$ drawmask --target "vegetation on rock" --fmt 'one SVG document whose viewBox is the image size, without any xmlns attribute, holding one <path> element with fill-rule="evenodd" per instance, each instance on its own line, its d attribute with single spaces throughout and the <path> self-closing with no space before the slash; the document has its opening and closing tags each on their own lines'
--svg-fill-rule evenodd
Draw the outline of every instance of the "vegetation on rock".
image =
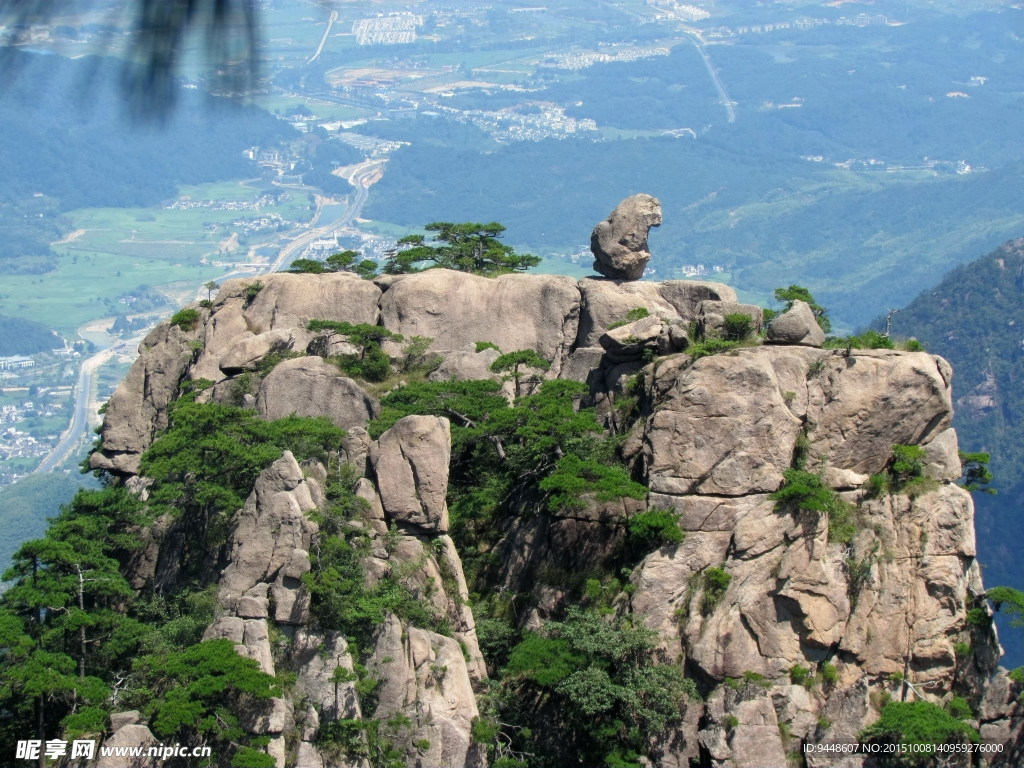
<svg viewBox="0 0 1024 768">
<path fill-rule="evenodd" d="M 436 233 L 433 238 L 434 245 L 427 244 L 425 236 L 416 234 L 404 237 L 398 241 L 398 248 L 390 254 L 384 268 L 385 274 L 400 274 L 419 271 L 425 268 L 421 264 L 487 276 L 523 271 L 540 263 L 540 258 L 529 254 L 519 254 L 511 247 L 501 243 L 499 239 L 505 230 L 504 226 L 495 222 L 484 224 L 473 222 L 458 223 L 444 222 L 430 222 L 423 229 Z"/>
</svg>

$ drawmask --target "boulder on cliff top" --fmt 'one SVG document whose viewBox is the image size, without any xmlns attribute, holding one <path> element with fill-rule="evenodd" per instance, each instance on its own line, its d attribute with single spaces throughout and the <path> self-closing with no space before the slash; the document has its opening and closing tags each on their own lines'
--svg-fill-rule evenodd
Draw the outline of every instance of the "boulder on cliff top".
<svg viewBox="0 0 1024 768">
<path fill-rule="evenodd" d="M 594 228 L 591 239 L 591 249 L 595 257 L 593 268 L 605 276 L 618 279 L 639 280 L 651 256 L 647 243 L 650 227 L 660 226 L 662 222 L 662 209 L 658 199 L 646 194 L 638 194 L 622 200 L 607 218 Z"/>
<path fill-rule="evenodd" d="M 771 321 L 768 327 L 766 338 L 767 343 L 782 344 L 791 344 L 821 347 L 825 340 L 825 334 L 819 325 L 815 316 L 809 305 L 805 302 L 796 299 L 791 308 Z"/>
</svg>

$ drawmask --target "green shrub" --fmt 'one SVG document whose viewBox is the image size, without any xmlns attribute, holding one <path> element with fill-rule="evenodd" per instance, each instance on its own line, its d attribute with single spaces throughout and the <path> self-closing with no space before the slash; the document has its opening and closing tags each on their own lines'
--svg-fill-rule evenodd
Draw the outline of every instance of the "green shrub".
<svg viewBox="0 0 1024 768">
<path fill-rule="evenodd" d="M 980 741 L 980 734 L 974 729 L 936 705 L 925 701 L 904 702 L 892 701 L 885 705 L 879 720 L 861 732 L 859 739 L 873 743 L 900 745 L 906 749 L 905 753 L 896 753 L 892 759 L 892 764 L 900 766 L 921 766 L 934 757 L 939 745 L 973 743 Z"/>
<path fill-rule="evenodd" d="M 190 331 L 194 329 L 199 321 L 200 315 L 198 310 L 191 308 L 186 308 L 180 310 L 173 315 L 170 320 L 170 324 L 179 328 L 183 331 Z"/>
<path fill-rule="evenodd" d="M 732 730 L 736 729 L 740 723 L 739 719 L 735 716 L 730 714 L 724 718 L 724 724 L 727 729 Z"/>
<path fill-rule="evenodd" d="M 625 319 L 614 322 L 608 326 L 608 330 L 612 330 L 624 326 L 628 324 L 650 316 L 650 313 L 648 309 L 644 307 L 637 307 L 630 310 L 627 314 Z"/>
<path fill-rule="evenodd" d="M 838 671 L 835 665 L 830 662 L 823 662 L 819 669 L 819 676 L 823 683 L 828 686 L 834 685 L 838 680 Z"/>
<path fill-rule="evenodd" d="M 730 341 L 722 339 L 711 338 L 690 345 L 685 351 L 694 361 L 703 357 L 728 351 L 739 347 L 741 343 L 737 341 Z"/>
<path fill-rule="evenodd" d="M 714 566 L 706 569 L 702 574 L 701 579 L 704 590 L 701 600 L 701 611 L 703 615 L 708 616 L 712 613 L 721 599 L 725 595 L 732 578 L 723 568 Z"/>
<path fill-rule="evenodd" d="M 807 686 L 808 682 L 813 680 L 809 669 L 801 665 L 794 665 L 789 672 L 791 684 Z"/>
<path fill-rule="evenodd" d="M 627 533 L 630 547 L 641 552 L 648 552 L 661 546 L 680 543 L 684 538 L 684 533 L 679 526 L 679 515 L 671 510 L 661 509 L 652 509 L 633 516 L 627 520 Z"/>
<path fill-rule="evenodd" d="M 959 696 L 953 696 L 946 705 L 946 711 L 952 716 L 959 720 L 964 720 L 973 719 L 974 714 L 967 700 Z"/>
<path fill-rule="evenodd" d="M 780 489 L 769 496 L 781 510 L 795 510 L 828 515 L 830 541 L 837 543 L 847 543 L 855 537 L 857 530 L 854 507 L 841 499 L 837 493 L 827 486 L 821 476 L 800 469 L 792 468 L 784 471 L 784 484 Z"/>
<path fill-rule="evenodd" d="M 264 288 L 264 284 L 259 281 L 255 281 L 255 282 L 248 284 L 245 289 L 243 294 L 245 306 L 248 306 L 253 302 L 260 291 Z"/>
<path fill-rule="evenodd" d="M 962 487 L 968 491 L 979 491 L 992 495 L 996 494 L 996 490 L 988 486 L 994 478 L 988 467 L 990 460 L 990 454 L 983 452 L 968 453 L 960 452 L 959 456 L 962 467 Z"/>
<path fill-rule="evenodd" d="M 1010 680 L 1016 683 L 1020 684 L 1024 684 L 1024 667 L 1018 667 L 1009 672 L 1008 676 Z"/>
<path fill-rule="evenodd" d="M 742 341 L 749 337 L 753 330 L 753 321 L 751 317 L 744 313 L 727 313 L 724 318 L 723 336 L 726 340 L 735 341 Z"/>
<path fill-rule="evenodd" d="M 971 647 L 969 643 L 963 642 L 956 642 L 954 645 L 954 652 L 957 659 L 965 659 L 971 654 Z"/>
</svg>

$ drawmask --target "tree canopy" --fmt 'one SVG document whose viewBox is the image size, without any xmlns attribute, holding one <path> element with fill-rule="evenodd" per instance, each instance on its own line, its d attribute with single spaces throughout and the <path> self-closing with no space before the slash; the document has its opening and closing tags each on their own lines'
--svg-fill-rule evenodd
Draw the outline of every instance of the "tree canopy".
<svg viewBox="0 0 1024 768">
<path fill-rule="evenodd" d="M 430 232 L 435 232 L 432 242 L 438 245 L 428 244 L 424 235 L 416 234 L 406 236 L 399 240 L 397 249 L 390 253 L 383 271 L 388 274 L 403 274 L 433 267 L 444 268 L 488 276 L 524 271 L 540 263 L 540 258 L 530 254 L 519 254 L 511 247 L 498 241 L 506 227 L 496 222 L 483 224 L 474 222 L 457 223 L 445 222 L 431 222 L 423 228 Z"/>
</svg>

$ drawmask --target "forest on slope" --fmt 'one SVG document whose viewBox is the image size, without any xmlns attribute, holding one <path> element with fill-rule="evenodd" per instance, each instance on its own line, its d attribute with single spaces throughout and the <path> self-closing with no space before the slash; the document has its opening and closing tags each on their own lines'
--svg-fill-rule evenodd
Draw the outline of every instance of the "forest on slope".
<svg viewBox="0 0 1024 768">
<path fill-rule="evenodd" d="M 995 251 L 950 271 L 935 288 L 925 291 L 893 317 L 893 332 L 919 338 L 931 352 L 945 357 L 954 367 L 954 389 L 957 398 L 954 421 L 963 451 L 989 452 L 997 495 L 975 494 L 977 536 L 986 586 L 1007 585 L 1024 589 L 1024 577 L 1019 564 L 1019 543 L 1024 536 L 1024 520 L 1020 517 L 1024 498 L 1024 443 L 1020 439 L 1024 418 L 1024 238 L 1008 242 Z M 1024 657 L 1024 632 L 1001 622 L 1002 639 L 1011 665 Z"/>
<path fill-rule="evenodd" d="M 291 127 L 263 110 L 209 97 L 198 91 L 183 91 L 177 110 L 161 123 L 128 119 L 117 86 L 117 62 L 97 58 L 76 60 L 16 52 L 8 72 L 15 73 L 0 91 L 0 166 L 5 170 L 0 194 L 0 273 L 44 273 L 55 266 L 49 246 L 69 228 L 61 215 L 78 207 L 146 207 L 176 196 L 178 184 L 192 184 L 257 175 L 258 169 L 242 154 L 249 146 L 272 144 L 295 133 Z"/>
</svg>

